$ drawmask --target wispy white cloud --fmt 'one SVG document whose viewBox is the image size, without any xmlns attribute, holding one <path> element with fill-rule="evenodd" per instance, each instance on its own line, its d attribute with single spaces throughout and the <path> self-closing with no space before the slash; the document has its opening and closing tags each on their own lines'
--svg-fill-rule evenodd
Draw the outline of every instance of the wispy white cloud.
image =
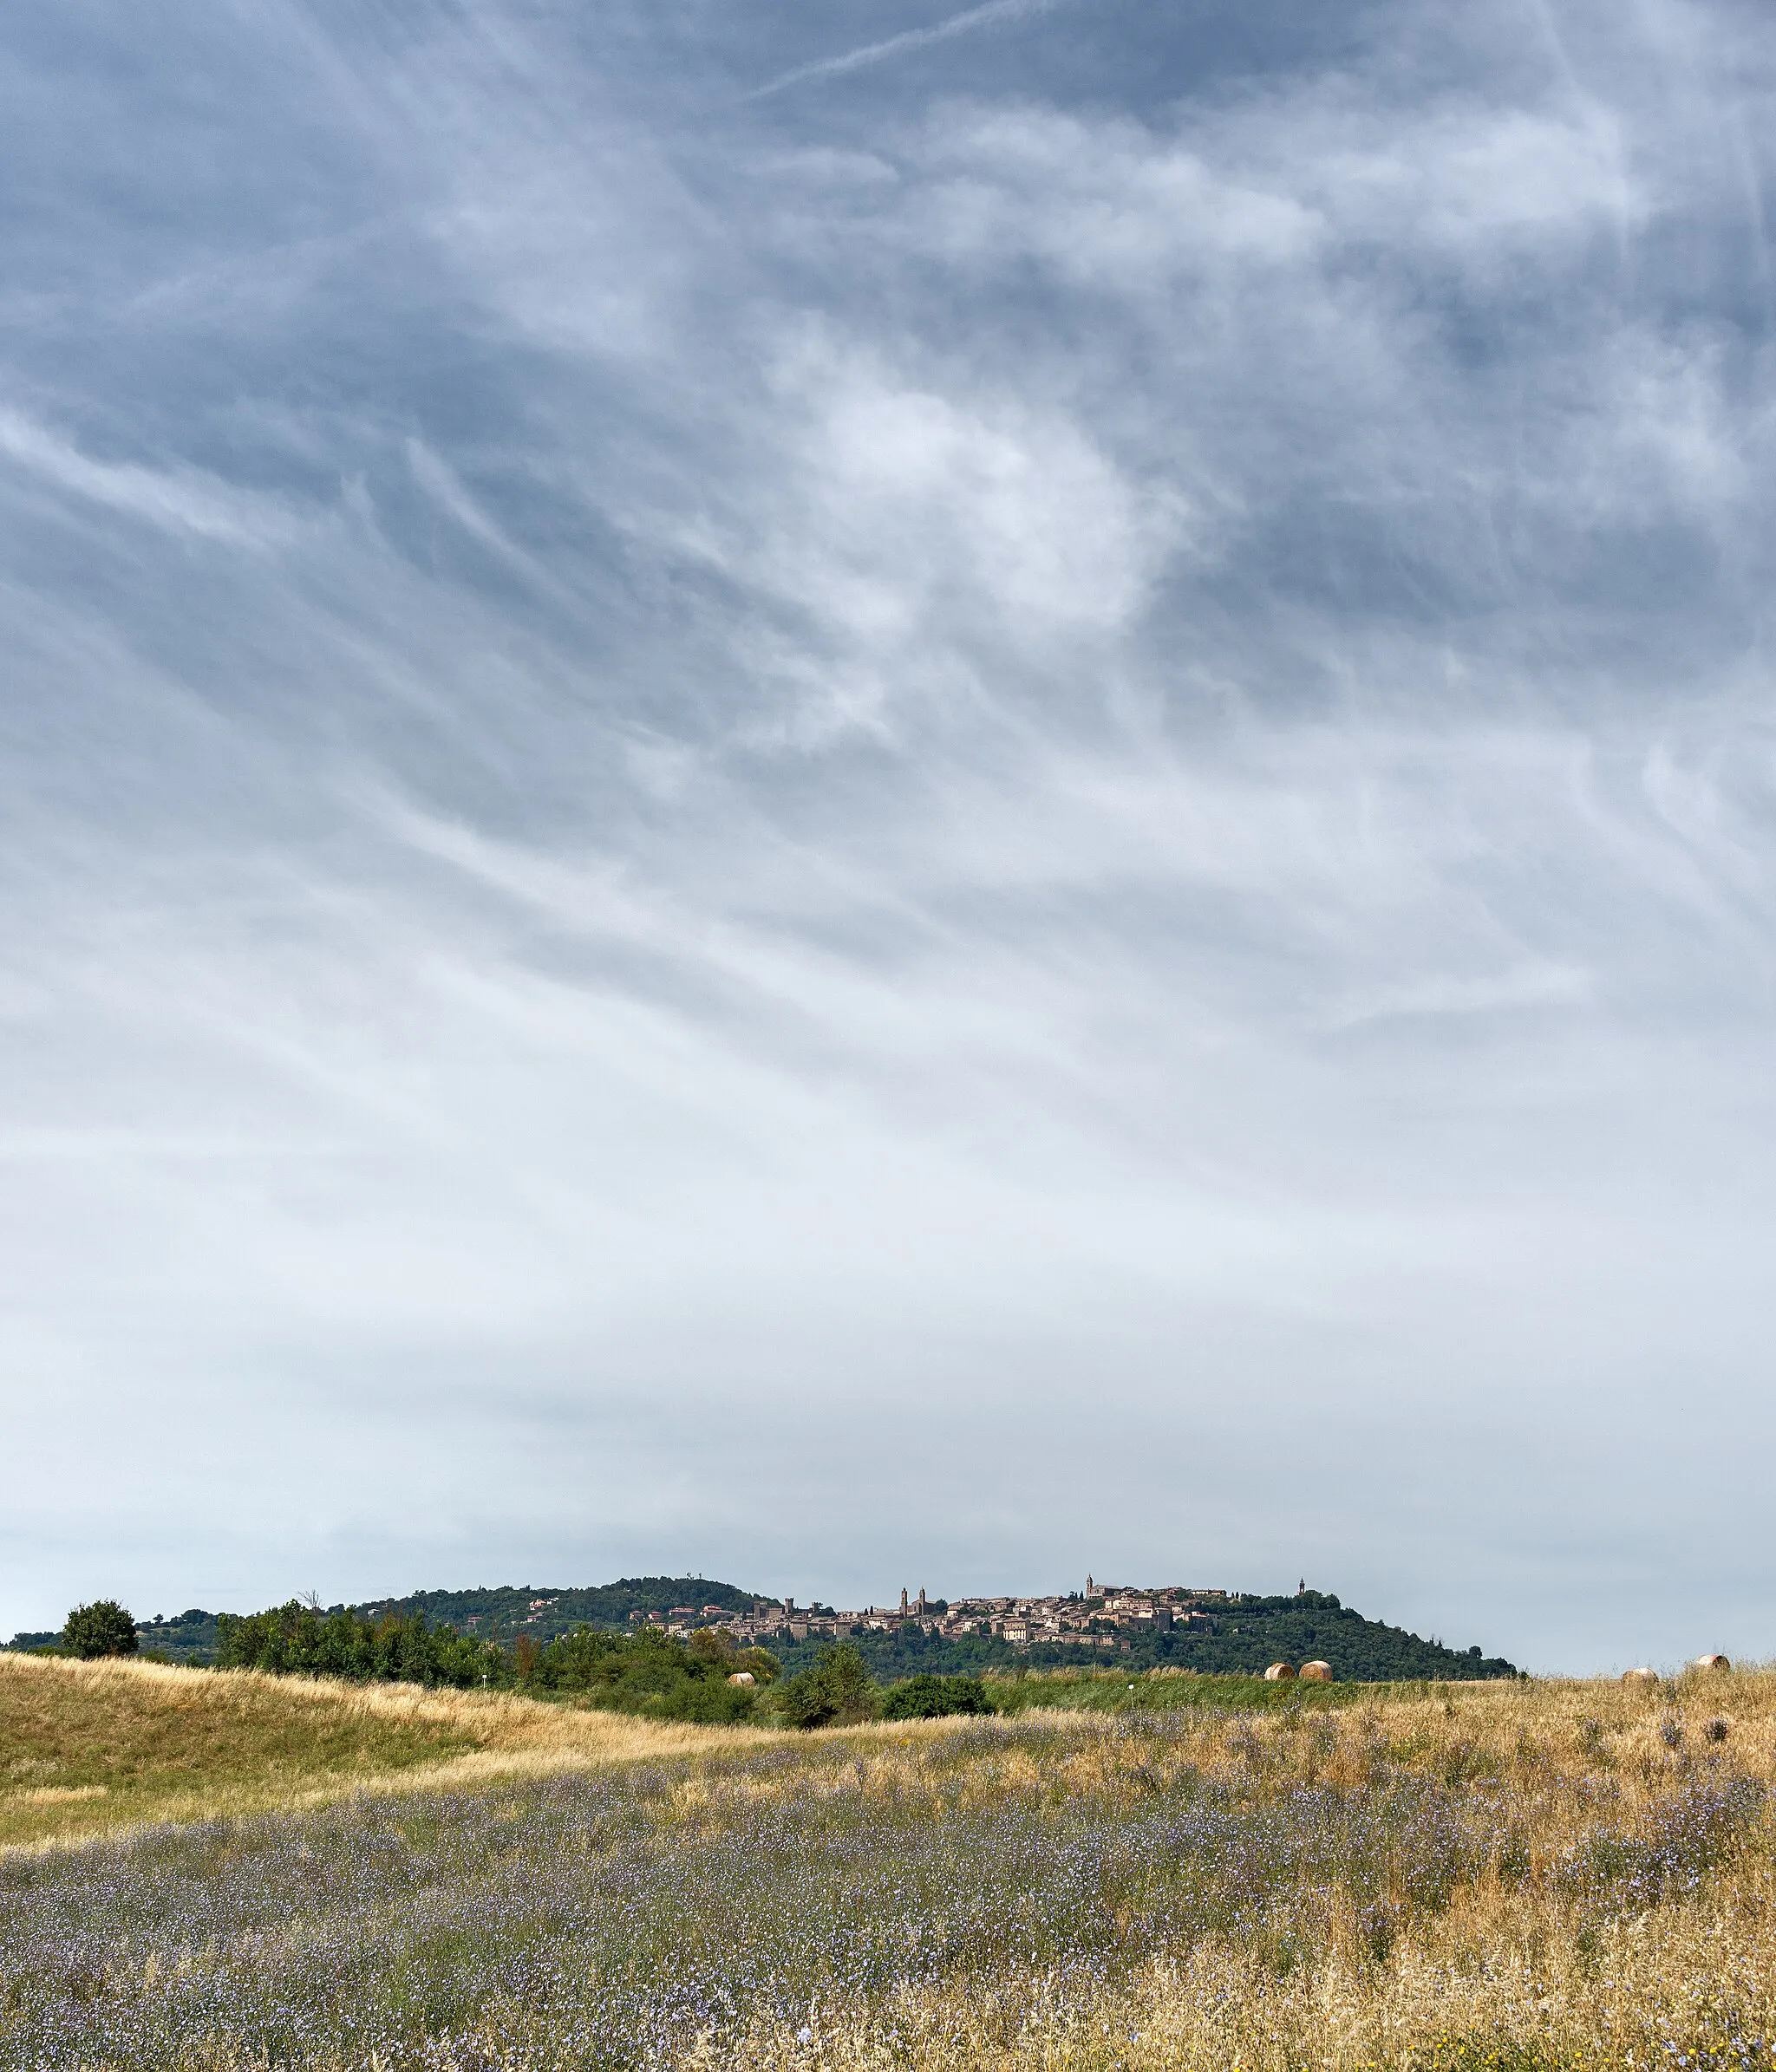
<svg viewBox="0 0 1776 2072">
<path fill-rule="evenodd" d="M 852 73 L 977 30 L 1022 23 L 1052 12 L 1065 0 L 985 0 L 985 3 L 968 9 L 936 23 L 904 31 L 829 58 L 813 61 L 787 70 L 748 95 L 748 100 L 759 101 L 800 84 Z"/>
<path fill-rule="evenodd" d="M 262 10 L 201 31 L 228 149 L 185 156 L 177 52 L 89 69 L 132 176 L 36 186 L 10 286 L 0 483 L 10 677 L 0 712 L 0 1245 L 15 1442 L 51 1449 L 75 1418 L 107 1435 L 79 1516 L 60 1488 L 12 1518 L 19 1622 L 102 1587 L 191 1600 L 190 1560 L 276 1595 L 291 1547 L 330 1594 L 451 1574 L 699 1566 L 787 1587 L 876 1592 L 910 1536 L 959 1585 L 1094 1566 L 1293 1578 L 1304 1558 L 1355 1600 L 1551 1659 L 1656 1646 L 1717 1579 L 1700 1534 L 1762 1589 L 1764 1552 L 1717 1518 L 1770 1418 L 1761 1378 L 1772 1193 L 1745 1146 L 1768 1130 L 1773 764 L 1760 639 L 1773 478 L 1746 149 L 1726 147 L 1719 92 L 1665 90 L 1678 43 L 1734 83 L 1735 136 L 1762 134 L 1772 82 L 1723 9 L 1561 5 L 1506 50 L 1485 18 L 1385 10 L 1381 38 L 1287 49 L 1109 1 L 1011 44 L 1024 9 L 979 8 L 822 59 L 793 8 L 643 24 L 592 62 L 562 17 L 514 9 L 382 35 Z M 1665 1600 L 1599 1591 L 1583 1546 L 1652 1533 Z M 735 102 L 758 74 L 853 79 L 839 144 L 811 93 Z M 914 108 L 886 60 L 952 37 L 954 90 Z M 1694 1472 L 1666 1415 L 1681 1371 L 1695 1433 L 1734 1430 L 1732 1463 Z M 1117 1471 L 1100 1503 L 1073 1464 L 1082 1401 Z M 131 1491 L 202 1467 L 177 1535 Z M 389 1527 L 384 1443 L 398 1430 L 411 1517 L 462 1524 Z M 1260 1456 L 1297 1499 L 1253 1513 L 1239 1495 Z M 599 1528 L 584 1518 L 591 1476 L 641 1492 Z M 1501 1516 L 1522 1564 L 1498 1599 Z M 932 1443 L 881 1445 L 891 1414 Z"/>
<path fill-rule="evenodd" d="M 1531 1009 L 1577 1007 L 1585 1003 L 1591 992 L 1590 975 L 1580 968 L 1557 965 L 1531 965 L 1479 976 L 1430 975 L 1390 986 L 1340 1006 L 1328 1025 L 1337 1029 L 1397 1016 L 1472 1016 Z"/>
<path fill-rule="evenodd" d="M 73 444 L 14 409 L 0 408 L 0 455 L 58 490 L 167 531 L 257 550 L 268 549 L 291 537 L 291 516 L 270 498 L 243 492 L 187 465 L 158 469 L 134 463 L 95 461 Z"/>
</svg>

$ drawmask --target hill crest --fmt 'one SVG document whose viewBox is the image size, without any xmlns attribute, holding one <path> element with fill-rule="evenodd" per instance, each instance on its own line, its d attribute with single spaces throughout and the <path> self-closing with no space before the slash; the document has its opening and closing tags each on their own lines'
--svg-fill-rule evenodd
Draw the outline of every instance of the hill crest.
<svg viewBox="0 0 1776 2072">
<path fill-rule="evenodd" d="M 1120 1592 L 1105 1603 L 1157 1606 L 1164 1619 L 1100 1607 L 1078 1593 L 1065 1600 L 971 1599 L 966 1607 L 938 1600 L 881 1613 L 837 1613 L 819 1606 L 794 1613 L 782 1601 L 735 1585 L 699 1577 L 638 1576 L 593 1587 L 504 1586 L 422 1592 L 362 1601 L 350 1608 L 362 1616 L 415 1616 L 509 1646 L 526 1636 L 541 1645 L 582 1625 L 620 1632 L 643 1623 L 672 1626 L 731 1625 L 773 1648 L 790 1671 L 805 1665 L 833 1638 L 852 1639 L 881 1682 L 917 1673 L 1117 1664 L 1134 1670 L 1174 1666 L 1215 1673 L 1253 1673 L 1275 1660 L 1326 1659 L 1343 1681 L 1490 1680 L 1517 1675 L 1513 1664 L 1367 1619 L 1329 1593 L 1306 1590 L 1282 1598 L 1179 1589 Z M 162 1659 L 199 1665 L 214 1658 L 218 1614 L 195 1608 L 139 1624 L 140 1645 Z M 1014 1607 L 1049 1602 L 1070 1606 L 1076 1632 L 1047 1633 Z M 53 1643 L 54 1634 L 19 1634 L 14 1650 Z M 976 1606 L 983 1615 L 970 1621 L 957 1615 Z"/>
</svg>

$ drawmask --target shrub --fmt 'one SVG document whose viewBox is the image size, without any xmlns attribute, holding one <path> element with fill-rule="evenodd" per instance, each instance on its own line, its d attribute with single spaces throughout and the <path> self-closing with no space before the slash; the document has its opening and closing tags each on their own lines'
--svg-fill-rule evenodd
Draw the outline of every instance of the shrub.
<svg viewBox="0 0 1776 2072">
<path fill-rule="evenodd" d="M 880 1710 L 885 1719 L 904 1719 L 990 1713 L 994 1709 L 983 1682 L 976 1677 L 920 1674 L 890 1688 Z"/>
<path fill-rule="evenodd" d="M 69 1614 L 61 1635 L 63 1652 L 84 1659 L 128 1655 L 137 1652 L 139 1644 L 136 1628 L 131 1613 L 114 1600 L 104 1600 L 75 1607 Z"/>
<path fill-rule="evenodd" d="M 715 1723 L 733 1723 L 754 1716 L 755 1687 L 729 1684 L 727 1678 L 737 1668 L 750 1669 L 761 1681 L 776 1671 L 775 1658 L 761 1650 L 737 1651 L 729 1635 L 713 1642 L 700 1632 L 688 1644 L 649 1626 L 632 1635 L 613 1634 L 584 1626 L 546 1644 L 520 1676 L 527 1691 L 575 1695 L 597 1706 L 653 1717 Z"/>
<path fill-rule="evenodd" d="M 813 1666 L 787 1680 L 780 1688 L 776 1698 L 780 1714 L 790 1726 L 806 1730 L 833 1724 L 855 1724 L 877 1717 L 882 1694 L 870 1677 L 861 1652 L 850 1643 L 839 1643 L 824 1648 Z"/>
</svg>

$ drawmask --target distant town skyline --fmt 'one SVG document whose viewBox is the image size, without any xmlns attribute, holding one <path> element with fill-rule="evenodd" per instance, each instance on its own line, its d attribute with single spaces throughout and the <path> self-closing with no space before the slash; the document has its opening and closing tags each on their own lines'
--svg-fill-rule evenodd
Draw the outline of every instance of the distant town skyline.
<svg viewBox="0 0 1776 2072">
<path fill-rule="evenodd" d="M 1021 1645 L 1038 1640 L 1088 1647 L 1115 1646 L 1117 1633 L 1126 1631 L 1169 1632 L 1193 1619 L 1206 1620 L 1206 1606 L 1226 1603 L 1226 1590 L 1173 1586 L 1096 1586 L 1089 1574 L 1083 1593 L 961 1596 L 929 1604 L 924 1585 L 913 1597 L 903 1585 L 898 1606 L 830 1607 L 813 1600 L 800 1608 L 793 1593 L 747 1614 L 735 1614 L 716 1606 L 670 1607 L 663 1612 L 630 1612 L 630 1622 L 656 1625 L 675 1634 L 687 1634 L 699 1624 L 719 1623 L 740 1639 L 763 1643 L 780 1632 L 793 1639 L 843 1638 L 855 1631 L 891 1632 L 911 1623 L 940 1638 L 953 1639 L 982 1633 Z"/>
</svg>

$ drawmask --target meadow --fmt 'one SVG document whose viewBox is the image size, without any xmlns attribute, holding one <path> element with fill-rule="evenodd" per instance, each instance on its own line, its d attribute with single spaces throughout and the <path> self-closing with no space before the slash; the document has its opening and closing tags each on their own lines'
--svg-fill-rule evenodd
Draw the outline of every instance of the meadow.
<svg viewBox="0 0 1776 2072">
<path fill-rule="evenodd" d="M 0 1856 L 0 2068 L 291 2066 L 462 2072 L 573 2067 L 1126 2069 L 1439 2068 L 1439 2071 L 1769 2065 L 1776 2031 L 1776 1676 L 1732 1672 L 1654 1685 L 1520 1683 L 1340 1691 L 1340 1702 L 1227 1710 L 1140 1683 L 1110 1710 L 1061 1710 L 792 1734 L 667 1725 L 486 1695 L 297 1689 L 330 1753 L 304 1768 L 287 1728 L 282 1809 L 257 1808 L 242 1763 L 258 1715 L 293 1686 L 245 1677 L 231 1778 L 203 1818 L 152 1818 L 152 1793 L 113 1834 L 41 1836 Z M 102 1705 L 133 1678 L 228 1687 L 236 1678 L 108 1664 L 84 1694 L 69 1679 L 46 1704 Z M 7 1719 L 28 1678 L 90 1675 L 76 1665 L 35 1663 L 0 1684 Z M 344 1717 L 374 1694 L 410 1710 Z"/>
<path fill-rule="evenodd" d="M 989 1671 L 984 1681 L 995 1710 L 1011 1717 L 1039 1708 L 1101 1712 L 1204 1710 L 1297 1714 L 1427 1693 L 1437 1686 L 1269 1681 L 1255 1674 L 1203 1675 L 1193 1671 L 1164 1668 L 1131 1676 L 1120 1670 L 1068 1669 L 1009 1676 Z"/>
<path fill-rule="evenodd" d="M 472 1789 L 490 1780 L 758 1741 L 761 1736 L 632 1721 L 617 1714 L 538 1704 L 506 1693 L 429 1690 L 395 1684 L 360 1684 L 240 1671 L 221 1673 L 114 1658 L 81 1662 L 0 1653 L 0 1847 L 77 1842 L 116 1830 L 318 1806 L 349 1794 Z"/>
</svg>

